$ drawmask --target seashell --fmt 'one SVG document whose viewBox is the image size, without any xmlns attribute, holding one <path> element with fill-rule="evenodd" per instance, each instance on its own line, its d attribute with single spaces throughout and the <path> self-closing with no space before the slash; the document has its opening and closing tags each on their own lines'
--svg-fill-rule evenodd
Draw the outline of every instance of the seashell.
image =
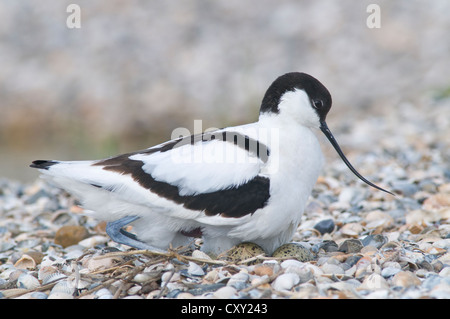
<svg viewBox="0 0 450 319">
<path fill-rule="evenodd" d="M 41 285 L 40 284 L 39 280 L 35 277 L 29 274 L 25 273 L 24 273 L 20 275 L 17 280 L 17 287 L 20 288 L 31 290 L 39 287 Z"/>
<path fill-rule="evenodd" d="M 358 237 L 359 235 L 364 229 L 362 225 L 358 223 L 348 223 L 343 226 L 342 226 L 340 230 L 342 234 L 351 237 Z"/>
<path fill-rule="evenodd" d="M 82 240 L 78 242 L 78 246 L 79 245 L 86 248 L 92 248 L 98 245 L 102 245 L 109 241 L 109 238 L 105 236 L 97 235 Z"/>
<path fill-rule="evenodd" d="M 219 273 L 216 269 L 212 269 L 214 270 L 209 271 L 203 278 L 205 281 L 210 282 L 215 282 L 220 278 Z"/>
<path fill-rule="evenodd" d="M 340 251 L 346 253 L 359 253 L 363 247 L 363 246 L 362 242 L 358 239 L 349 239 L 347 240 L 346 240 L 339 246 L 338 251 Z"/>
<path fill-rule="evenodd" d="M 38 291 L 37 291 L 30 293 L 30 299 L 47 299 L 48 297 L 48 295 L 46 293 Z"/>
<path fill-rule="evenodd" d="M 134 282 L 140 283 L 144 283 L 151 280 L 156 278 L 156 276 L 153 276 L 149 273 L 138 273 L 133 279 Z"/>
<path fill-rule="evenodd" d="M 57 273 L 52 274 L 46 277 L 42 282 L 42 284 L 47 284 L 67 278 L 67 276 L 61 273 L 57 272 Z"/>
<path fill-rule="evenodd" d="M 383 278 L 380 274 L 374 273 L 370 274 L 372 275 L 367 276 L 362 283 L 357 289 L 360 290 L 373 290 L 388 289 L 389 285 L 385 278 Z"/>
<path fill-rule="evenodd" d="M 12 298 L 20 296 L 28 292 L 30 290 L 23 288 L 14 288 L 10 289 L 0 290 L 0 298 Z"/>
<path fill-rule="evenodd" d="M 361 241 L 364 246 L 372 246 L 378 249 L 388 242 L 388 238 L 386 236 L 379 234 L 375 234 L 373 235 L 369 235 L 362 239 Z"/>
<path fill-rule="evenodd" d="M 138 293 L 141 289 L 142 287 L 139 285 L 135 285 L 133 286 L 127 290 L 127 294 L 130 295 L 134 295 L 138 294 Z"/>
<path fill-rule="evenodd" d="M 445 253 L 447 254 L 444 254 L 438 258 L 439 261 L 445 264 L 446 263 L 450 263 L 450 253 Z"/>
<path fill-rule="evenodd" d="M 281 246 L 276 249 L 272 256 L 276 258 L 290 258 L 295 259 L 302 262 L 310 261 L 314 259 L 314 255 L 310 252 L 311 251 L 300 244 L 296 243 L 288 243 Z"/>
<path fill-rule="evenodd" d="M 5 269 L 1 271 L 0 272 L 0 279 L 12 281 L 17 279 L 20 274 L 23 273 L 23 270 L 17 270 L 13 265 L 9 264 L 6 264 L 2 266 L 7 266 L 8 268 L 5 267 Z M 10 277 L 16 272 L 17 272 L 15 278 L 13 279 Z"/>
<path fill-rule="evenodd" d="M 237 245 L 233 247 L 229 250 L 225 252 L 222 258 L 231 262 L 236 263 L 261 255 L 266 255 L 265 251 L 259 246 L 253 243 L 248 242 L 244 242 Z M 248 264 L 256 264 L 258 260 L 254 260 L 247 263 Z"/>
<path fill-rule="evenodd" d="M 248 274 L 244 272 L 240 272 L 236 274 L 235 274 L 228 280 L 227 285 L 233 287 L 238 290 L 244 289 L 248 284 L 249 278 L 250 278 L 249 274 Z"/>
<path fill-rule="evenodd" d="M 325 263 L 320 267 L 324 273 L 325 274 L 343 275 L 345 273 L 343 268 L 338 265 L 327 263 Z"/>
<path fill-rule="evenodd" d="M 41 264 L 40 263 L 41 268 L 46 266 L 61 265 L 65 264 L 66 261 L 67 260 L 61 257 L 51 255 L 47 255 L 43 257 Z"/>
<path fill-rule="evenodd" d="M 111 299 L 113 298 L 113 294 L 107 289 L 105 288 L 103 288 L 95 292 L 95 296 L 99 299 Z"/>
<path fill-rule="evenodd" d="M 205 273 L 203 269 L 197 264 L 193 262 L 189 261 L 189 266 L 187 270 L 187 271 L 190 275 L 197 276 L 201 276 L 205 275 Z"/>
<path fill-rule="evenodd" d="M 430 223 L 435 222 L 441 219 L 441 217 L 439 213 L 435 211 L 427 210 L 416 209 L 408 212 L 405 217 L 406 223 L 408 225 L 418 224 L 418 225 Z"/>
<path fill-rule="evenodd" d="M 113 267 L 122 261 L 123 261 L 123 257 L 119 257 L 114 257 L 94 258 L 90 258 L 84 261 L 83 264 L 88 270 L 89 272 L 93 272 L 101 270 L 108 269 Z"/>
<path fill-rule="evenodd" d="M 9 278 L 8 276 L 9 281 L 16 281 L 21 275 L 26 273 L 25 271 L 21 269 L 17 269 L 13 268 L 12 271 L 9 272 Z"/>
<path fill-rule="evenodd" d="M 179 281 L 181 277 L 180 278 L 180 273 L 176 272 L 175 273 L 171 271 L 167 271 L 162 274 L 161 279 L 162 282 L 169 282 L 167 281 L 174 282 Z"/>
<path fill-rule="evenodd" d="M 256 266 L 254 269 L 254 273 L 258 276 L 272 276 L 274 272 L 273 271 L 273 267 L 269 266 L 265 264 L 263 264 Z"/>
<path fill-rule="evenodd" d="M 206 260 L 212 260 L 212 258 L 208 255 L 202 251 L 198 250 L 194 250 L 192 253 L 192 257 L 197 259 Z"/>
<path fill-rule="evenodd" d="M 444 277 L 450 278 L 450 267 L 445 267 L 439 272 L 439 276 Z"/>
<path fill-rule="evenodd" d="M 182 292 L 180 293 L 175 297 L 178 299 L 193 299 L 194 297 L 195 296 L 190 293 L 186 292 Z"/>
<path fill-rule="evenodd" d="M 402 270 L 400 269 L 402 268 L 392 267 L 386 267 L 382 269 L 381 274 L 384 278 L 388 278 L 393 276 Z"/>
<path fill-rule="evenodd" d="M 284 273 L 277 277 L 273 283 L 271 284 L 272 288 L 278 291 L 289 291 L 296 285 L 300 282 L 300 277 L 295 273 Z"/>
<path fill-rule="evenodd" d="M 59 273 L 58 269 L 54 266 L 43 266 L 45 267 L 41 267 L 38 273 L 38 279 L 42 281 L 43 284 L 46 284 L 50 282 L 49 277 L 51 277 Z"/>
<path fill-rule="evenodd" d="M 24 254 L 18 259 L 14 265 L 16 268 L 21 269 L 33 269 L 39 264 L 42 262 L 44 256 L 45 255 L 40 252 L 34 251 L 28 251 L 28 252 Z"/>
<path fill-rule="evenodd" d="M 63 292 L 51 292 L 48 297 L 47 299 L 74 299 L 74 296 L 71 294 Z"/>
<path fill-rule="evenodd" d="M 37 265 L 35 260 L 33 258 L 26 254 L 25 254 L 19 259 L 18 259 L 14 265 L 17 269 L 34 269 L 36 266 Z"/>
<path fill-rule="evenodd" d="M 221 288 L 220 288 L 213 293 L 213 297 L 219 299 L 229 299 L 234 296 L 237 292 L 237 291 L 234 287 L 230 286 L 225 286 Z"/>
<path fill-rule="evenodd" d="M 69 296 L 73 297 L 75 290 L 73 283 L 66 280 L 62 280 L 58 282 L 57 282 L 50 292 L 49 297 L 49 299 L 66 299 L 68 295 Z M 50 296 L 55 295 L 52 297 Z"/>
<path fill-rule="evenodd" d="M 322 275 L 323 271 L 318 267 L 307 263 L 303 263 L 296 260 L 286 260 L 281 263 L 281 267 L 284 269 L 284 273 L 294 273 L 298 275 L 300 279 L 300 282 L 303 283 L 308 281 L 314 277 L 314 274 L 318 274 Z M 318 268 L 316 269 L 313 268 Z"/>
<path fill-rule="evenodd" d="M 392 226 L 394 222 L 394 220 L 389 214 L 376 210 L 378 211 L 373 211 L 368 214 L 365 218 L 366 224 L 366 228 L 371 229 L 375 229 L 379 227 L 381 227 L 381 229 L 386 229 Z"/>
<path fill-rule="evenodd" d="M 450 194 L 446 193 L 438 193 L 427 198 L 423 203 L 423 209 L 430 211 L 436 211 L 446 207 L 450 207 Z"/>
<path fill-rule="evenodd" d="M 417 286 L 421 284 L 421 281 L 414 273 L 406 271 L 401 271 L 394 275 L 393 279 L 392 277 L 392 282 L 394 286 L 400 286 L 405 288 L 413 286 Z"/>
</svg>

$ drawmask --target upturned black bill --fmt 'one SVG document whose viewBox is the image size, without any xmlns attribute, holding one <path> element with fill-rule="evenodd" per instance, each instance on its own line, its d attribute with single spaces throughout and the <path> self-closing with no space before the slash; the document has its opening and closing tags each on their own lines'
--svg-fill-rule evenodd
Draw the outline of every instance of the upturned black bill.
<svg viewBox="0 0 450 319">
<path fill-rule="evenodd" d="M 325 121 L 322 121 L 321 124 L 320 128 L 325 135 L 333 146 L 341 158 L 350 170 L 360 179 L 367 184 L 377 189 L 385 192 L 395 196 L 394 194 L 376 185 L 369 181 L 356 171 L 356 170 L 347 159 L 345 156 L 336 140 L 328 127 Z"/>
</svg>

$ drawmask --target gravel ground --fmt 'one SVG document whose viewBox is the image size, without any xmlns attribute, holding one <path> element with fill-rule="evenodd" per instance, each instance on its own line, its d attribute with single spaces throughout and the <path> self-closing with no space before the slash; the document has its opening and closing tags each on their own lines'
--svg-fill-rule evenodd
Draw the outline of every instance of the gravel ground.
<svg viewBox="0 0 450 319">
<path fill-rule="evenodd" d="M 422 101 L 421 107 L 405 103 L 367 118 L 362 118 L 348 127 L 338 125 L 340 114 L 330 114 L 337 139 L 345 149 L 351 162 L 368 178 L 396 193 L 395 197 L 369 188 L 357 180 L 333 154 L 329 145 L 323 144 L 329 161 L 318 181 L 294 238 L 312 256 L 312 260 L 297 257 L 245 256 L 239 261 L 213 259 L 199 251 L 202 241 L 196 240 L 196 250 L 175 249 L 165 255 L 133 250 L 110 241 L 104 230 L 105 223 L 84 216 L 73 197 L 39 180 L 26 184 L 6 179 L 0 180 L 0 297 L 5 298 L 51 299 L 56 298 L 144 298 L 152 299 L 213 298 L 285 299 L 296 298 L 450 298 L 450 149 L 449 100 Z"/>
</svg>

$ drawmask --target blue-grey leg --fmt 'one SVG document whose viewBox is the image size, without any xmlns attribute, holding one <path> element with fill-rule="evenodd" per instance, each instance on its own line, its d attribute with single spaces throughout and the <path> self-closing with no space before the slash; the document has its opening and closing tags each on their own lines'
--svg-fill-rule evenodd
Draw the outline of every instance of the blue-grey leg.
<svg viewBox="0 0 450 319">
<path fill-rule="evenodd" d="M 106 226 L 106 232 L 110 237 L 115 242 L 139 249 L 140 250 L 146 250 L 160 252 L 166 252 L 163 250 L 155 247 L 138 240 L 136 236 L 122 229 L 125 226 L 135 221 L 140 218 L 137 216 L 127 216 L 112 222 L 108 222 Z"/>
</svg>

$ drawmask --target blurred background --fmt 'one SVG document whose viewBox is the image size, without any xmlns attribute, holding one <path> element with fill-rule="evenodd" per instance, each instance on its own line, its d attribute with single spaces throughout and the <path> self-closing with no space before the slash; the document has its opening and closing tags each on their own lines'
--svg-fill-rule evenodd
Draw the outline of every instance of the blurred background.
<svg viewBox="0 0 450 319">
<path fill-rule="evenodd" d="M 184 127 L 193 130 L 194 119 L 203 119 L 203 128 L 237 125 L 257 120 L 259 105 L 265 90 L 277 76 L 289 71 L 304 71 L 316 77 L 331 91 L 334 107 L 328 116 L 328 124 L 345 150 L 352 149 L 368 150 L 380 139 L 396 138 L 397 145 L 423 139 L 425 147 L 433 147 L 448 154 L 450 117 L 450 0 L 388 0 L 384 1 L 326 0 L 247 0 L 208 1 L 198 0 L 168 1 L 0 0 L 0 176 L 25 181 L 34 180 L 39 173 L 27 166 L 34 159 L 95 159 L 144 148 L 169 139 L 173 128 Z M 69 28 L 66 22 L 71 13 L 66 9 L 73 2 L 81 8 L 81 28 Z M 367 6 L 372 3 L 378 4 L 381 11 L 380 28 L 369 28 Z M 364 132 L 364 125 L 369 120 L 380 132 Z"/>
</svg>

